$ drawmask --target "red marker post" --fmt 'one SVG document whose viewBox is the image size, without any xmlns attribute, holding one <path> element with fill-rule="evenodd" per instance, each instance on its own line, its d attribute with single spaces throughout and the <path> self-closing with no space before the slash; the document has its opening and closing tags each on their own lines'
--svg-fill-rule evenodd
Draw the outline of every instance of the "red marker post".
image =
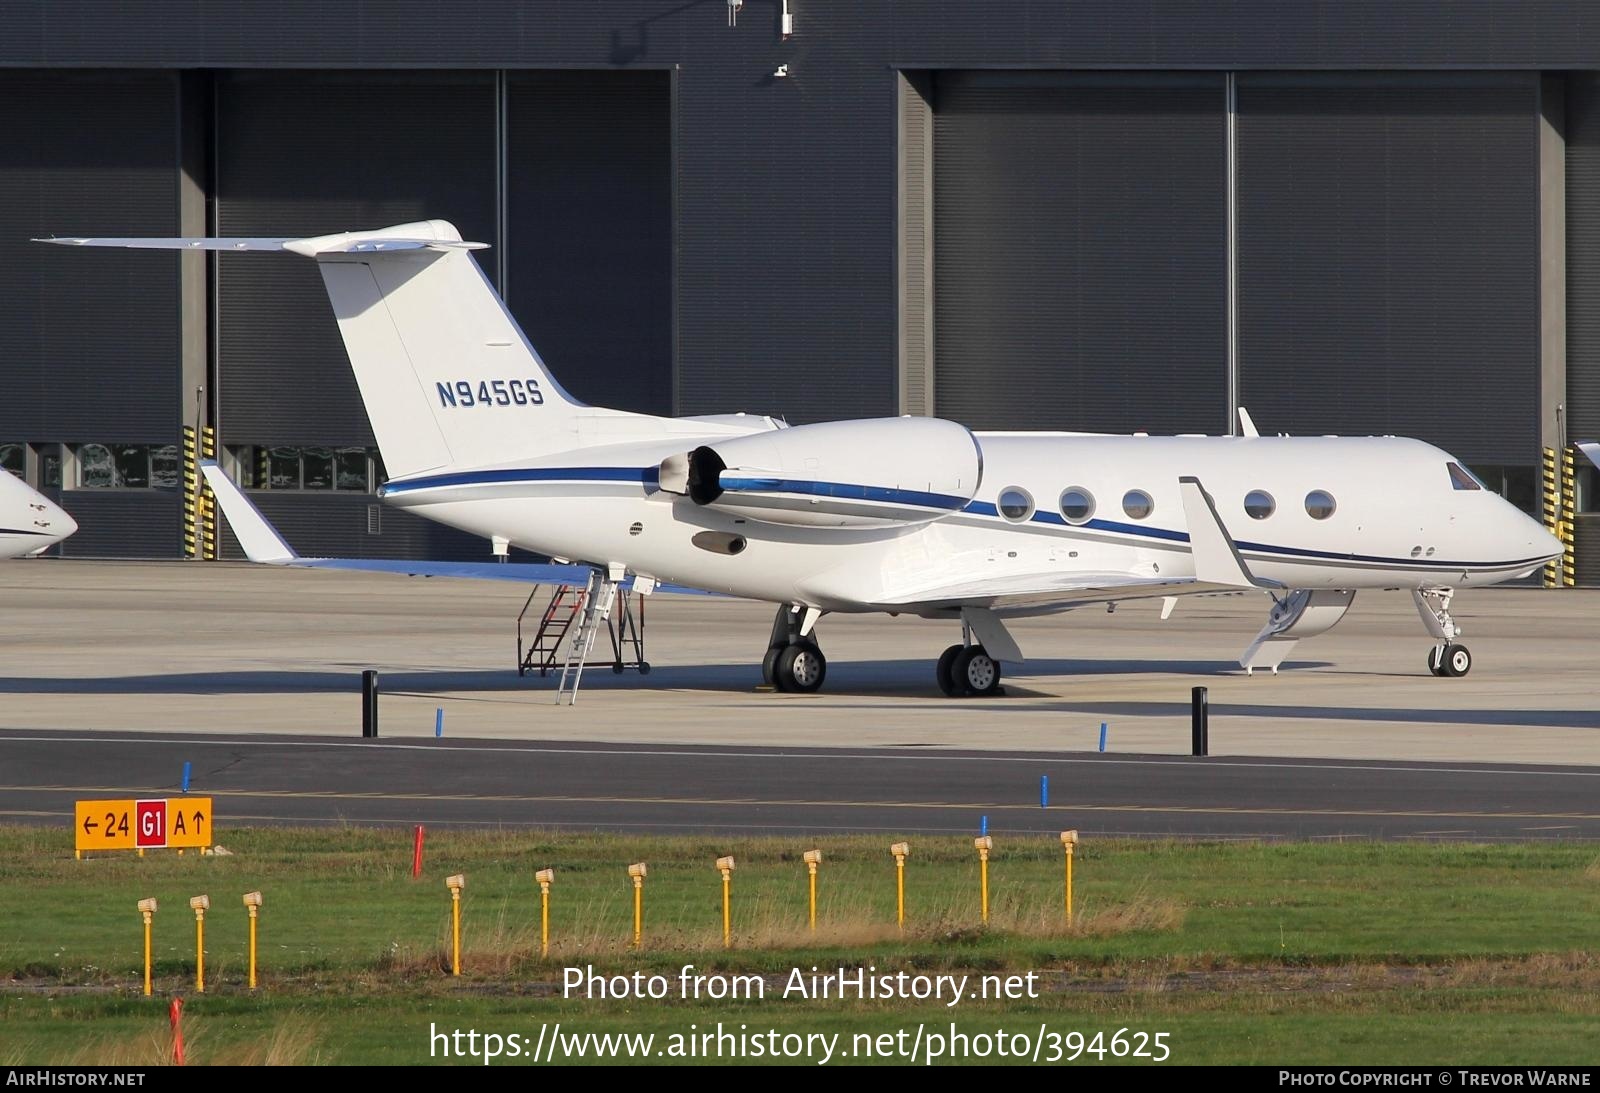
<svg viewBox="0 0 1600 1093">
<path fill-rule="evenodd" d="M 425 835 L 425 829 L 423 825 L 416 825 L 414 832 L 414 845 L 412 874 L 414 880 L 421 877 Z"/>
<path fill-rule="evenodd" d="M 173 1057 L 175 1065 L 181 1066 L 185 1065 L 185 1051 L 181 1025 L 182 999 L 175 997 L 170 1004 L 169 1017 L 173 1040 Z"/>
</svg>

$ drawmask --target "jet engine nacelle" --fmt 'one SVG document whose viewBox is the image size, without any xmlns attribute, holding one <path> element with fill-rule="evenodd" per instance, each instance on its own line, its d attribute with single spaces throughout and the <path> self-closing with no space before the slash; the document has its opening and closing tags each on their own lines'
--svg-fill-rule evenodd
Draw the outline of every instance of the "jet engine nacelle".
<svg viewBox="0 0 1600 1093">
<path fill-rule="evenodd" d="M 787 526 L 859 528 L 905 526 L 933 521 L 963 508 L 977 493 L 982 473 L 981 450 L 975 437 L 963 426 L 942 419 L 902 417 L 812 424 L 730 439 L 667 458 L 659 467 L 660 489 L 688 497 L 693 503 L 754 521 Z"/>
</svg>

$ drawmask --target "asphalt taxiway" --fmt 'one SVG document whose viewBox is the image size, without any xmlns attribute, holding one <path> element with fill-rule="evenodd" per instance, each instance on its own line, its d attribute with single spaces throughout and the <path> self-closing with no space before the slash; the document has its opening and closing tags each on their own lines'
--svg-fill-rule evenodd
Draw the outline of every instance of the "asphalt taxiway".
<svg viewBox="0 0 1600 1093">
<path fill-rule="evenodd" d="M 1432 678 L 1422 665 L 1429 643 L 1405 594 L 1364 595 L 1335 631 L 1299 646 L 1281 674 L 1246 677 L 1232 661 L 1260 625 L 1267 601 L 1256 595 L 1186 600 L 1163 622 L 1155 602 L 1020 621 L 1014 631 L 1032 659 L 994 700 L 945 699 L 933 685 L 932 660 L 958 635 L 953 624 L 877 616 L 825 618 L 818 630 L 831 663 L 821 695 L 760 693 L 758 662 L 772 608 L 723 598 L 656 596 L 646 606 L 651 675 L 590 669 L 576 706 L 556 705 L 553 680 L 515 674 L 516 615 L 528 592 L 515 584 L 187 563 L 107 563 L 43 560 L 0 566 L 0 819 L 59 822 L 77 797 L 171 794 L 185 760 L 226 822 L 514 824 L 638 829 L 969 831 L 987 814 L 993 829 L 1223 837 L 1596 838 L 1600 830 L 1600 691 L 1593 672 L 1598 592 L 1506 588 L 1464 593 L 1455 605 L 1477 665 L 1466 679 Z M 1211 692 L 1211 756 L 1188 758 L 1190 687 Z M 381 672 L 380 740 L 359 740 L 361 669 Z M 1039 777 L 1049 776 L 1050 808 L 1039 808 Z"/>
<path fill-rule="evenodd" d="M 516 676 L 516 617 L 528 591 L 517 584 L 268 568 L 228 563 L 119 563 L 43 560 L 0 564 L 0 727 L 45 731 L 118 730 L 176 733 L 281 733 L 351 739 L 360 733 L 359 675 L 365 667 L 381 672 L 380 729 L 385 739 L 432 738 L 441 709 L 445 739 L 557 740 L 668 745 L 871 747 L 1056 752 L 1094 751 L 1105 723 L 1108 755 L 1187 753 L 1190 688 L 1210 688 L 1212 755 L 1488 763 L 1600 764 L 1600 689 L 1593 670 L 1600 629 L 1600 592 L 1496 588 L 1463 592 L 1454 607 L 1476 665 L 1465 679 L 1432 678 L 1423 667 L 1429 642 L 1406 594 L 1362 594 L 1335 630 L 1299 645 L 1280 675 L 1244 676 L 1234 660 L 1260 626 L 1269 604 L 1261 594 L 1183 600 L 1169 621 L 1159 619 L 1159 600 L 1020 621 L 1013 628 L 1030 662 L 1007 676 L 1005 697 L 989 700 L 946 699 L 934 687 L 933 661 L 959 634 L 955 624 L 881 616 L 824 617 L 818 631 L 830 659 L 826 691 L 817 695 L 758 694 L 759 660 L 771 622 L 770 606 L 718 598 L 655 596 L 647 606 L 649 677 L 591 669 L 576 707 L 557 707 L 553 679 Z"/>
<path fill-rule="evenodd" d="M 192 794 L 213 797 L 220 842 L 230 824 L 414 824 L 723 832 L 971 832 L 986 816 L 992 833 L 1051 834 L 1073 827 L 1093 836 L 1133 835 L 1202 838 L 1358 838 L 1466 840 L 1600 839 L 1600 769 L 1235 758 L 1192 758 L 880 749 L 738 748 L 456 741 L 384 742 L 228 735 L 30 734 L 0 732 L 0 820 L 70 824 L 75 799 L 180 796 L 179 771 L 190 763 Z"/>
</svg>

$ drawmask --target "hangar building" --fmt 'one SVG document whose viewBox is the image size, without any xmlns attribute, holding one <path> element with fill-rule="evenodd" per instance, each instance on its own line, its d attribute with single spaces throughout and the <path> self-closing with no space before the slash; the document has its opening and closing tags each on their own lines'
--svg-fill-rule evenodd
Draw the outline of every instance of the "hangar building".
<svg viewBox="0 0 1600 1093">
<path fill-rule="evenodd" d="M 1224 433 L 1242 403 L 1266 432 L 1416 435 L 1450 449 L 1521 506 L 1538 510 L 1541 453 L 1600 433 L 1600 23 L 1584 0 L 1244 0 L 1218 5 L 1168 0 L 520 0 L 198 4 L 153 0 L 15 0 L 0 36 L 0 350 L 7 382 L 0 413 L 0 461 L 61 498 L 83 528 L 63 549 L 71 556 L 178 557 L 186 550 L 180 468 L 182 429 L 206 425 L 266 511 L 304 553 L 484 558 L 489 545 L 375 505 L 382 468 L 314 268 L 273 257 L 69 252 L 28 243 L 39 234 L 303 235 L 437 217 L 494 246 L 483 262 L 537 349 L 578 397 L 653 413 L 764 412 L 798 423 L 832 417 L 937 413 L 977 427 Z M 1600 583 L 1600 513 L 1578 516 L 1580 576 Z M 1592 475 L 1582 476 L 1579 508 L 1600 509 Z"/>
</svg>

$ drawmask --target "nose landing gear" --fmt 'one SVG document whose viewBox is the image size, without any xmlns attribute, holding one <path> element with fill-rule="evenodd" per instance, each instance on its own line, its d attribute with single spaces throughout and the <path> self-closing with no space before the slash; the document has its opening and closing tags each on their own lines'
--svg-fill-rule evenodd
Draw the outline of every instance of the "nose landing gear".
<svg viewBox="0 0 1600 1093">
<path fill-rule="evenodd" d="M 1464 677 L 1470 670 L 1472 662 L 1470 651 L 1463 644 L 1447 643 L 1434 646 L 1429 652 L 1427 662 L 1430 671 L 1434 676 L 1449 677 Z"/>
<path fill-rule="evenodd" d="M 1412 595 L 1419 615 L 1428 631 L 1439 642 L 1429 651 L 1427 665 L 1433 675 L 1443 677 L 1461 677 L 1467 675 L 1472 665 L 1472 657 L 1468 648 L 1454 641 L 1461 633 L 1448 610 L 1453 594 L 1453 588 L 1413 590 Z"/>
</svg>

